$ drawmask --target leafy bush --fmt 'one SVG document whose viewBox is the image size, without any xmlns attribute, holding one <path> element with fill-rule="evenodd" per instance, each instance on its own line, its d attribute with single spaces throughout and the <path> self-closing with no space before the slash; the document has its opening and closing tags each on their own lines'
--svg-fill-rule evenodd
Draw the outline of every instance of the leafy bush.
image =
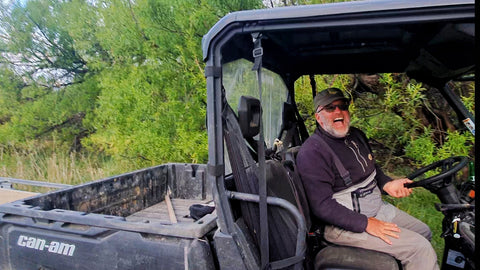
<svg viewBox="0 0 480 270">
<path fill-rule="evenodd" d="M 79 1 L 34 0 L 23 3 L 6 2 L 0 4 L 0 126 L 0 145 L 14 145 L 17 150 L 27 149 L 27 141 L 43 142 L 47 145 L 55 139 L 58 151 L 78 151 L 87 149 L 92 152 L 110 155 L 120 162 L 126 160 L 139 167 L 173 161 L 206 163 L 207 159 L 207 143 L 205 122 L 206 102 L 204 67 L 202 60 L 201 38 L 217 20 L 228 12 L 263 7 L 260 0 L 221 1 L 217 0 L 195 1 L 142 0 L 136 1 L 112 0 L 99 4 L 94 1 Z"/>
</svg>

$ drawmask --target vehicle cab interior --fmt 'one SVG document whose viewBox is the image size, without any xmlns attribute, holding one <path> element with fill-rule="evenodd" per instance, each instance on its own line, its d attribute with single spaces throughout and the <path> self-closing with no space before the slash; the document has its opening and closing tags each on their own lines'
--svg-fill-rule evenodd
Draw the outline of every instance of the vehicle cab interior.
<svg viewBox="0 0 480 270">
<path fill-rule="evenodd" d="M 300 6 L 270 10 L 243 11 L 229 14 L 217 23 L 203 38 L 203 49 L 207 82 L 207 124 L 209 136 L 209 180 L 213 183 L 214 197 L 217 208 L 219 230 L 227 237 L 232 236 L 239 249 L 241 263 L 248 269 L 268 268 L 275 269 L 355 269 L 359 264 L 369 269 L 401 269 L 401 265 L 391 255 L 341 246 L 328 246 L 313 235 L 316 229 L 295 163 L 296 152 L 309 135 L 305 116 L 300 113 L 295 93 L 296 81 L 301 77 L 310 79 L 312 100 L 318 90 L 314 75 L 352 74 L 404 73 L 408 76 L 438 89 L 461 119 L 474 119 L 459 99 L 452 94 L 447 82 L 474 77 L 475 63 L 474 56 L 475 30 L 473 1 L 462 1 L 454 4 L 443 1 L 428 4 L 421 1 L 364 1 L 326 5 Z"/>
</svg>

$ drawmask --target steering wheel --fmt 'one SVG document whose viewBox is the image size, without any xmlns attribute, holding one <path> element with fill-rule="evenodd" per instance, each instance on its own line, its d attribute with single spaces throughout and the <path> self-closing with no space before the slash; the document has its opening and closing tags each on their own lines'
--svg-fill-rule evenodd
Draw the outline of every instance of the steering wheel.
<svg viewBox="0 0 480 270">
<path fill-rule="evenodd" d="M 441 160 L 433 163 L 425 167 L 419 169 L 408 176 L 407 177 L 408 179 L 413 180 L 418 177 L 422 175 L 428 171 L 436 169 L 441 167 L 441 172 L 435 175 L 412 183 L 408 183 L 403 186 L 408 188 L 419 187 L 426 187 L 434 183 L 441 181 L 448 181 L 449 177 L 455 174 L 461 169 L 467 165 L 468 161 L 468 157 L 462 156 L 456 156 Z M 450 184 L 449 182 L 445 182 L 446 185 Z"/>
</svg>

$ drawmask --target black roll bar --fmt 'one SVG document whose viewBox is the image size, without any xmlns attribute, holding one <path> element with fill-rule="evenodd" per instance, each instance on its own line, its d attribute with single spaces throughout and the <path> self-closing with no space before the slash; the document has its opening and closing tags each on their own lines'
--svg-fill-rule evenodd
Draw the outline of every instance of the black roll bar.
<svg viewBox="0 0 480 270">
<path fill-rule="evenodd" d="M 281 198 L 275 197 L 267 196 L 267 204 L 281 207 L 288 211 L 294 218 L 296 222 L 298 227 L 297 232 L 297 237 L 295 257 L 304 257 L 306 250 L 306 233 L 307 233 L 305 221 L 303 217 L 295 206 L 286 200 Z M 229 198 L 242 201 L 253 202 L 259 203 L 260 199 L 259 195 L 253 194 L 230 191 L 227 190 L 226 193 Z M 295 263 L 295 269 L 302 269 L 302 261 Z M 275 262 L 271 262 L 271 265 L 275 265 Z M 275 269 L 274 267 L 271 268 Z"/>
</svg>

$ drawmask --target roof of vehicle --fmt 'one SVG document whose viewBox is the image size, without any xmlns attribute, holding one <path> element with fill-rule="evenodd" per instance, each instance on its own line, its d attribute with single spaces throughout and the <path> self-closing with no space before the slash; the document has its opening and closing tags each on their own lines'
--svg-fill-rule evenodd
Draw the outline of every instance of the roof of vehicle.
<svg viewBox="0 0 480 270">
<path fill-rule="evenodd" d="M 423 0 L 403 1 L 362 1 L 276 8 L 235 12 L 224 16 L 203 38 L 202 47 L 205 61 L 212 57 L 220 57 L 222 63 L 242 58 L 252 60 L 253 43 L 251 33 L 262 32 L 263 66 L 284 76 L 290 76 L 294 79 L 302 75 L 313 74 L 401 72 L 406 72 L 415 77 L 428 80 L 448 80 L 466 72 L 472 71 L 475 65 L 474 55 L 475 39 L 475 2 L 471 0 L 443 0 L 427 1 Z"/>
</svg>

